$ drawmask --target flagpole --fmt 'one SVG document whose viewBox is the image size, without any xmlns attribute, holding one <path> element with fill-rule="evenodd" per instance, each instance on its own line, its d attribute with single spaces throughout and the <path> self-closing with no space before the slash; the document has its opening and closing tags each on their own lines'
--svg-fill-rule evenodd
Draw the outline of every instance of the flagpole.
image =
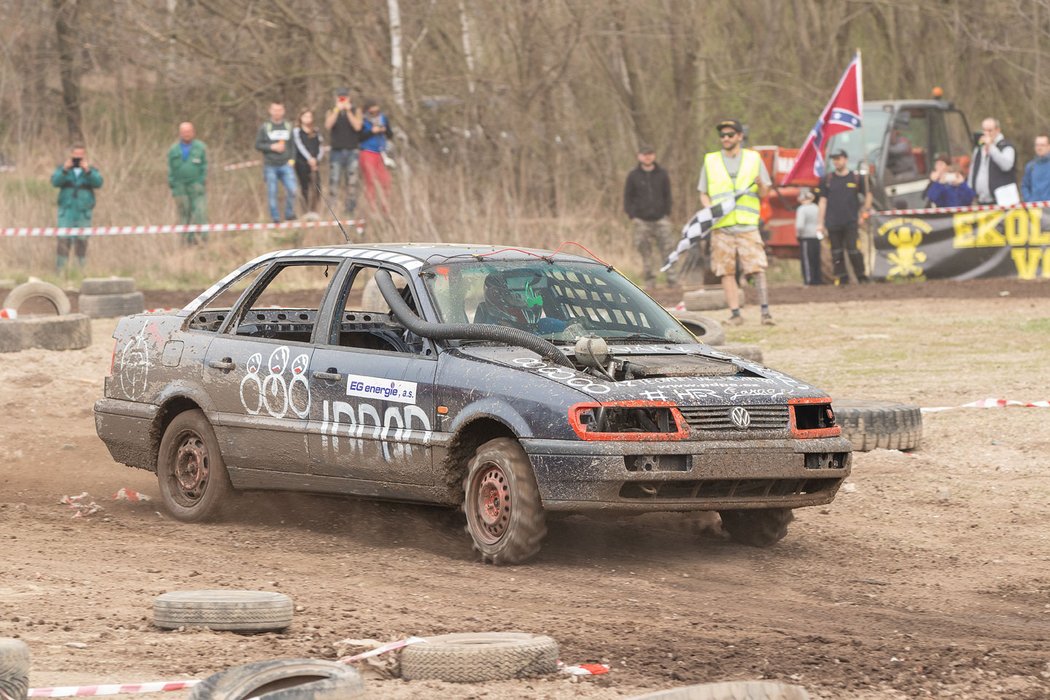
<svg viewBox="0 0 1050 700">
<path fill-rule="evenodd" d="M 866 193 L 871 193 L 871 169 L 872 165 L 869 161 L 866 145 L 866 121 L 864 113 L 863 75 L 861 49 L 856 47 L 858 98 L 858 105 L 860 113 L 860 134 L 861 156 L 864 162 L 864 180 Z M 874 268 L 874 236 L 872 232 L 872 220 L 870 211 L 865 222 L 867 251 L 866 262 L 868 268 L 865 272 L 870 280 Z"/>
</svg>

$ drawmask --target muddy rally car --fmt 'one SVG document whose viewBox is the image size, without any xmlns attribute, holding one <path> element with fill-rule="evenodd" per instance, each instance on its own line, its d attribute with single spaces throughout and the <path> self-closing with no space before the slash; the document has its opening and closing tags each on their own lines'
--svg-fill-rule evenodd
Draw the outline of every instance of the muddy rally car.
<svg viewBox="0 0 1050 700">
<path fill-rule="evenodd" d="M 850 471 L 850 443 L 841 436 L 828 395 L 798 380 L 702 344 L 651 298 L 602 261 L 561 253 L 475 246 L 402 244 L 282 250 L 263 255 L 226 276 L 177 313 L 136 315 L 120 320 L 104 397 L 94 405 L 97 431 L 116 461 L 157 472 L 162 499 L 173 517 L 189 523 L 215 517 L 235 490 L 269 489 L 338 494 L 462 506 L 470 536 L 484 560 L 497 564 L 523 563 L 541 548 L 547 511 L 620 513 L 718 511 L 725 531 L 737 542 L 764 547 L 783 538 L 794 508 L 829 503 Z"/>
</svg>

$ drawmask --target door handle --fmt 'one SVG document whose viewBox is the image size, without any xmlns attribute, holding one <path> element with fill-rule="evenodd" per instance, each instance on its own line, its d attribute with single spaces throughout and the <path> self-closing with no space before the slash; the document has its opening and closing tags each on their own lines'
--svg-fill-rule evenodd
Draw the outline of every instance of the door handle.
<svg viewBox="0 0 1050 700">
<path fill-rule="evenodd" d="M 326 371 L 315 371 L 313 374 L 314 377 L 322 380 L 335 382 L 342 379 L 343 375 L 336 370 L 333 366 Z"/>
<path fill-rule="evenodd" d="M 220 360 L 212 360 L 208 362 L 208 366 L 214 369 L 229 371 L 235 369 L 235 364 L 232 360 L 232 358 L 227 357 Z"/>
</svg>

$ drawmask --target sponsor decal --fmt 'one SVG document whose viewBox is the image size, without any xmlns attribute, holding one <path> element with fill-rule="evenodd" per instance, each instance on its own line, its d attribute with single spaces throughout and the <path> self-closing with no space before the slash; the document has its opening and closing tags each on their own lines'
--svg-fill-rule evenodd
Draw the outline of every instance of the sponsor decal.
<svg viewBox="0 0 1050 700">
<path fill-rule="evenodd" d="M 359 375 L 348 375 L 346 394 L 352 396 L 398 402 L 408 404 L 416 404 L 417 383 Z"/>
</svg>

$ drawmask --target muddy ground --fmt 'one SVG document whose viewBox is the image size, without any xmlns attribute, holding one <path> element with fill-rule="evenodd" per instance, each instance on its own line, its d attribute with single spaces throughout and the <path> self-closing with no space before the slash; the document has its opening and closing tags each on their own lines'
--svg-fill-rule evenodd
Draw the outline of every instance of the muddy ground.
<svg viewBox="0 0 1050 700">
<path fill-rule="evenodd" d="M 369 679 L 375 698 L 619 698 L 663 688 L 715 680 L 771 678 L 801 684 L 816 698 L 1048 698 L 1050 688 L 1050 409 L 962 409 L 926 414 L 923 447 L 915 452 L 879 451 L 855 455 L 853 476 L 831 506 L 800 510 L 786 540 L 766 551 L 738 546 L 677 516 L 601 522 L 572 517 L 552 522 L 543 552 L 529 565 L 501 569 L 479 564 L 454 517 L 432 508 L 304 496 L 246 494 L 223 523 L 183 525 L 166 516 L 158 503 L 111 500 L 122 486 L 158 497 L 153 475 L 114 463 L 94 432 L 92 408 L 110 364 L 113 321 L 96 320 L 92 347 L 78 352 L 27 351 L 0 357 L 0 534 L 4 552 L 0 578 L 0 635 L 24 639 L 33 651 L 32 686 L 201 678 L 224 667 L 270 657 L 335 657 L 347 638 L 393 639 L 460 631 L 519 630 L 552 635 L 565 662 L 601 661 L 613 667 L 609 675 L 576 681 L 568 676 L 471 686 Z M 1031 401 L 1050 399 L 1050 282 L 990 281 L 774 290 L 775 328 L 749 324 L 729 330 L 730 340 L 761 344 L 768 364 L 819 384 L 835 396 L 894 400 L 947 407 L 990 396 Z M 225 587 L 282 591 L 297 604 L 294 624 L 284 633 L 247 636 L 203 631 L 161 631 L 150 624 L 153 597 L 166 591 Z M 104 510 L 81 518 L 58 500 L 86 491 Z M 147 306 L 180 306 L 196 292 L 148 294 Z"/>
</svg>

